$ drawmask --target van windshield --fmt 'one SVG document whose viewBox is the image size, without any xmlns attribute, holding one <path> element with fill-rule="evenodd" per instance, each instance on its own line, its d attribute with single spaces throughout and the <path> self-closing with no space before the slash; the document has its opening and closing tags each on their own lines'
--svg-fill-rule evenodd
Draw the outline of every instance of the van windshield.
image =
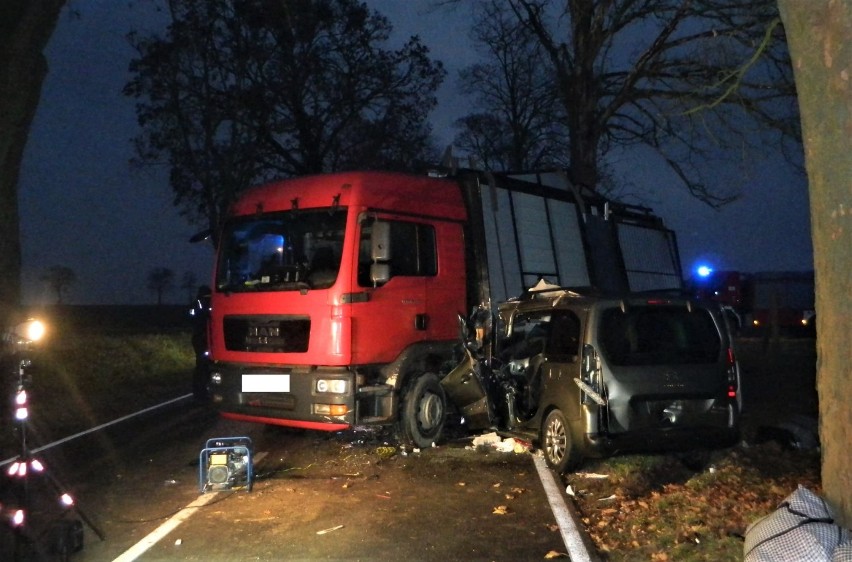
<svg viewBox="0 0 852 562">
<path fill-rule="evenodd" d="M 608 309 L 603 312 L 599 335 L 603 353 L 610 363 L 619 366 L 648 365 L 710 364 L 718 362 L 722 344 L 717 326 L 709 311 L 699 307 L 690 311 L 684 306 L 630 306 L 625 313 L 619 308 Z"/>
<path fill-rule="evenodd" d="M 216 290 L 228 292 L 255 291 L 278 291 L 329 288 L 336 280 L 341 260 L 347 212 L 345 208 L 336 207 L 309 211 L 299 210 L 234 218 L 226 224 L 221 238 L 216 278 Z"/>
</svg>

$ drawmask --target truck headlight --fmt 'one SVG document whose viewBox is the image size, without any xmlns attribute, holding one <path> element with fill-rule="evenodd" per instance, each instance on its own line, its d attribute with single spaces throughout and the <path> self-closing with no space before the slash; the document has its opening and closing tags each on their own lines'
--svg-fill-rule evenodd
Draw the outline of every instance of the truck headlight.
<svg viewBox="0 0 852 562">
<path fill-rule="evenodd" d="M 316 392 L 323 393 L 346 394 L 348 387 L 347 380 L 335 379 L 317 379 L 316 384 Z"/>
</svg>

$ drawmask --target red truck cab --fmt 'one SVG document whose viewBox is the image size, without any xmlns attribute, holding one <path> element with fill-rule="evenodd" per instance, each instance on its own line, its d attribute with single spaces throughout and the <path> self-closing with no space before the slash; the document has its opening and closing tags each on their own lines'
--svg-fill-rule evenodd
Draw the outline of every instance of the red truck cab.
<svg viewBox="0 0 852 562">
<path fill-rule="evenodd" d="M 444 422 L 444 403 L 434 372 L 450 357 L 457 334 L 455 314 L 466 309 L 464 238 L 465 207 L 456 183 L 442 179 L 377 172 L 359 172 L 306 177 L 269 184 L 249 191 L 235 204 L 220 237 L 220 247 L 211 302 L 210 347 L 212 362 L 211 397 L 226 418 L 325 430 L 342 429 L 356 424 L 392 421 L 402 407 L 410 410 L 407 438 L 422 446 L 436 438 L 432 431 Z M 415 393 L 401 391 L 412 384 L 419 387 Z"/>
</svg>

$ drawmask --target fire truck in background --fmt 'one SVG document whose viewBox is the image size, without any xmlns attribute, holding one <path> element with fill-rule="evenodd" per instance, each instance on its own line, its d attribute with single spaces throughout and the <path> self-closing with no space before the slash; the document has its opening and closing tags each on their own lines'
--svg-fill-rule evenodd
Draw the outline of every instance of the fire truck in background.
<svg viewBox="0 0 852 562">
<path fill-rule="evenodd" d="M 700 297 L 717 301 L 735 313 L 740 322 L 740 328 L 744 334 L 767 334 L 776 330 L 784 335 L 813 335 L 815 328 L 815 291 L 813 271 L 760 272 L 750 273 L 735 271 L 714 271 L 707 269 L 702 273 L 700 269 L 688 282 L 688 287 Z"/>
<path fill-rule="evenodd" d="M 457 171 L 445 177 L 379 172 L 347 172 L 289 179 L 250 189 L 235 202 L 220 235 L 212 292 L 209 331 L 210 353 L 210 397 L 225 418 L 329 431 L 369 424 L 395 425 L 402 442 L 425 447 L 440 439 L 447 412 L 447 401 L 439 381 L 455 364 L 458 340 L 457 315 L 480 305 L 493 310 L 499 302 L 520 294 L 541 279 L 566 287 L 591 287 L 607 292 L 683 289 L 676 235 L 647 208 L 616 203 L 569 183 L 562 172 L 515 174 Z"/>
</svg>

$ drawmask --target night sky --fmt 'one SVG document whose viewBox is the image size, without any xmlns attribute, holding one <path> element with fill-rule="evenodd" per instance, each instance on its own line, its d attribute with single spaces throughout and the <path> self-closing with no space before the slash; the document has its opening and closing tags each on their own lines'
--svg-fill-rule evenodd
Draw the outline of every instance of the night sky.
<svg viewBox="0 0 852 562">
<path fill-rule="evenodd" d="M 162 30 L 166 21 L 146 2 L 118 2 L 114 0 L 76 0 L 64 11 L 46 52 L 50 69 L 26 150 L 20 178 L 20 205 L 23 248 L 23 287 L 25 304 L 53 303 L 55 296 L 39 278 L 52 265 L 72 267 L 78 279 L 65 298 L 69 304 L 143 304 L 156 302 L 146 285 L 149 270 L 165 266 L 175 271 L 177 286 L 186 271 L 193 271 L 200 283 L 209 281 L 213 252 L 208 244 L 189 244 L 188 239 L 197 229 L 175 210 L 165 169 L 137 169 L 128 164 L 133 155 L 131 140 L 138 132 L 133 101 L 120 93 L 129 78 L 127 66 L 134 54 L 125 37 L 130 30 Z M 652 207 L 678 235 L 685 276 L 699 260 L 709 260 L 716 268 L 749 271 L 797 271 L 813 269 L 806 179 L 771 153 L 753 163 L 731 162 L 724 174 L 743 185 L 741 199 L 716 212 L 688 195 L 684 189 L 671 189 L 672 178 L 646 154 L 626 154 L 616 159 L 615 168 L 628 172 L 639 202 Z M 429 10 L 430 1 L 368 0 L 368 4 L 390 18 L 399 42 L 416 33 L 431 50 L 433 58 L 443 61 L 449 73 L 440 94 L 440 107 L 433 117 L 434 132 L 444 146 L 452 141 L 452 121 L 468 112 L 456 89 L 456 72 L 476 59 L 467 39 L 467 13 Z M 188 295 L 176 287 L 166 298 L 167 302 L 186 303 Z"/>
</svg>

